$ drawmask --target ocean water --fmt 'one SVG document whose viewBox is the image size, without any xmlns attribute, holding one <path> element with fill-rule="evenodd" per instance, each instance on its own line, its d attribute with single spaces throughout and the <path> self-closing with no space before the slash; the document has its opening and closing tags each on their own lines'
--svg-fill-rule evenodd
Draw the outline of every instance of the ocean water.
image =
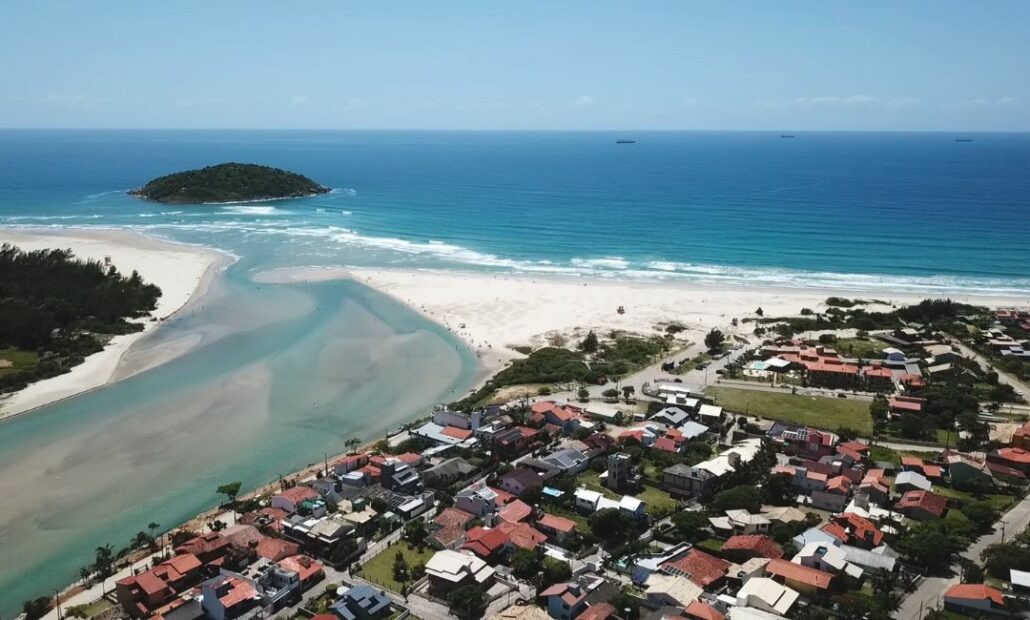
<svg viewBox="0 0 1030 620">
<path fill-rule="evenodd" d="M 789 140 L 772 133 L 640 133 L 634 145 L 616 145 L 611 133 L 0 131 L 0 227 L 124 227 L 179 241 L 220 247 L 240 257 L 199 306 L 172 319 L 140 345 L 144 349 L 187 338 L 199 340 L 191 352 L 167 365 L 0 425 L 0 555 L 0 615 L 10 617 L 23 601 L 71 582 L 99 544 L 121 545 L 152 520 L 169 526 L 217 503 L 216 485 L 237 479 L 252 487 L 339 450 L 349 436 L 369 437 L 469 388 L 476 372 L 476 357 L 449 333 L 358 283 L 256 284 L 254 273 L 289 266 L 344 265 L 471 269 L 622 278 L 920 291 L 932 296 L 961 292 L 1030 296 L 1030 135 L 978 134 L 963 144 L 946 134 L 800 134 Z M 257 162 L 298 171 L 334 188 L 328 196 L 254 204 L 171 206 L 139 201 L 124 193 L 156 175 L 223 161 Z"/>
<path fill-rule="evenodd" d="M 804 133 L 782 140 L 778 133 L 650 132 L 635 134 L 637 144 L 615 145 L 617 134 L 585 132 L 0 132 L 0 225 L 113 226 L 137 228 L 173 238 L 227 247 L 261 245 L 273 261 L 325 264 L 384 265 L 585 274 L 621 278 L 688 279 L 721 282 L 901 289 L 937 294 L 959 291 L 1012 294 L 1030 290 L 1030 255 L 1024 243 L 1030 234 L 1030 134 L 961 134 L 974 142 L 956 142 L 952 133 Z M 303 200 L 245 205 L 173 207 L 143 203 L 122 193 L 161 173 L 228 160 L 254 161 L 300 171 L 334 188 L 333 194 Z"/>
</svg>

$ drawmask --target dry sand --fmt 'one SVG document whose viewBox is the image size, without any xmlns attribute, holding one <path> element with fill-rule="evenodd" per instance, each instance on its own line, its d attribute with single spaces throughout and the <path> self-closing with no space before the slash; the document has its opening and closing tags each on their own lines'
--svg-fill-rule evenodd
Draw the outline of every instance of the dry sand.
<svg viewBox="0 0 1030 620">
<path fill-rule="evenodd" d="M 698 342 L 709 329 L 716 327 L 732 333 L 753 331 L 753 324 L 741 323 L 737 329 L 730 326 L 733 318 L 755 317 L 756 308 L 761 307 L 765 316 L 797 315 L 802 308 L 825 309 L 825 298 L 835 295 L 853 298 L 879 299 L 898 304 L 918 302 L 922 297 L 915 294 L 885 295 L 884 291 L 867 292 L 761 287 L 717 286 L 683 282 L 634 282 L 551 276 L 547 277 L 476 272 L 311 267 L 268 272 L 258 276 L 265 281 L 311 281 L 349 277 L 397 299 L 443 325 L 469 342 L 477 351 L 488 370 L 496 370 L 520 355 L 510 348 L 519 345 L 539 346 L 547 343 L 550 335 L 559 334 L 568 339 L 580 339 L 588 329 L 653 333 L 672 321 L 688 328 L 681 336 Z M 961 298 L 965 301 L 993 306 L 1018 306 L 1022 300 L 1001 298 Z M 868 309 L 885 309 L 875 304 Z"/>
<path fill-rule="evenodd" d="M 78 258 L 104 261 L 107 257 L 125 275 L 137 270 L 145 281 L 160 286 L 162 294 L 152 315 L 157 321 L 145 319 L 143 331 L 114 337 L 102 352 L 91 355 L 68 373 L 32 384 L 20 391 L 3 397 L 0 401 L 0 420 L 104 385 L 115 379 L 120 360 L 129 348 L 156 328 L 162 320 L 177 312 L 205 291 L 214 273 L 230 264 L 233 257 L 210 249 L 158 240 L 134 232 L 115 230 L 37 231 L 0 229 L 0 243 L 12 243 L 24 250 L 33 250 L 58 248 L 71 249 Z"/>
</svg>

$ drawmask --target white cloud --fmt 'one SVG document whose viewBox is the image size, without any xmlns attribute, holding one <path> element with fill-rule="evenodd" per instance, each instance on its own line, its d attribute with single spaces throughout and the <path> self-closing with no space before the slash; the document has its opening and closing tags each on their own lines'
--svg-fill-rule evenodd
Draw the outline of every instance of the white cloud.
<svg viewBox="0 0 1030 620">
<path fill-rule="evenodd" d="M 808 97 L 799 97 L 787 100 L 758 99 L 753 102 L 753 106 L 774 109 L 782 109 L 812 107 L 863 107 L 902 108 L 911 107 L 919 105 L 919 101 L 911 97 L 884 98 L 863 94 L 853 94 L 845 96 L 827 95 Z"/>
<path fill-rule="evenodd" d="M 589 95 L 585 94 L 580 96 L 580 97 L 573 101 L 573 105 L 580 107 L 587 107 L 591 106 L 595 103 L 595 99 Z"/>
<path fill-rule="evenodd" d="M 49 94 L 42 99 L 43 103 L 58 105 L 62 105 L 77 108 L 85 108 L 100 104 L 110 103 L 114 101 L 112 98 L 81 94 L 76 94 L 72 95 L 66 94 Z"/>
<path fill-rule="evenodd" d="M 307 94 L 297 94 L 291 99 L 291 103 L 295 105 L 299 105 L 306 104 L 309 100 Z"/>
<path fill-rule="evenodd" d="M 947 103 L 944 107 L 948 109 L 977 110 L 996 110 L 1014 106 L 1018 103 L 1016 97 L 1007 96 L 998 98 L 978 98 Z"/>
</svg>

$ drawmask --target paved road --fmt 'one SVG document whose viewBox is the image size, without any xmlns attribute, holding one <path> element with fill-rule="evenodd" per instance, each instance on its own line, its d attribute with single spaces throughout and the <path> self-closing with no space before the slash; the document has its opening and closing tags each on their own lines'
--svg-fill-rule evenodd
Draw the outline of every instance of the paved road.
<svg viewBox="0 0 1030 620">
<path fill-rule="evenodd" d="M 950 343 L 957 348 L 961 352 L 963 356 L 973 359 L 984 369 L 992 369 L 998 373 L 999 379 L 999 383 L 1012 385 L 1014 389 L 1022 394 L 1025 398 L 1030 397 L 1030 385 L 1014 376 L 1009 373 L 1004 372 L 993 366 L 989 360 L 974 350 L 959 341 L 959 339 L 949 334 L 944 334 L 953 341 Z"/>
<path fill-rule="evenodd" d="M 937 577 L 925 579 L 920 585 L 918 589 L 905 598 L 894 617 L 899 620 L 920 620 L 925 611 L 932 608 L 940 608 L 943 604 L 943 595 L 947 588 L 959 581 L 960 568 L 956 565 L 952 567 L 954 577 Z M 965 558 L 980 564 L 980 553 L 990 545 L 1002 542 L 1002 537 L 1008 540 L 1025 529 L 1030 523 L 1030 495 L 1019 502 L 999 520 L 993 532 L 982 537 L 961 555 Z"/>
</svg>

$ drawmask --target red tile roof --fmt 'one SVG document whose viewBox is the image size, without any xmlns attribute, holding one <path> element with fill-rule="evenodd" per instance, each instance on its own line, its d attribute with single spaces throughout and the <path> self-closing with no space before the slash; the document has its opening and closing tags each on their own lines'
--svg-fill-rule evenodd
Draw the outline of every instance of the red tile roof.
<svg viewBox="0 0 1030 620">
<path fill-rule="evenodd" d="M 692 618 L 696 618 L 700 620 L 724 620 L 725 616 L 714 608 L 707 604 L 700 601 L 695 600 L 688 605 L 685 611 L 687 616 Z"/>
<path fill-rule="evenodd" d="M 890 369 L 879 366 L 873 366 L 864 368 L 863 372 L 865 376 L 874 377 L 892 378 L 893 374 Z"/>
<path fill-rule="evenodd" d="M 512 523 L 516 523 L 527 519 L 532 513 L 532 508 L 526 503 L 519 500 L 514 500 L 501 509 L 498 514 L 501 520 Z"/>
<path fill-rule="evenodd" d="M 497 495 L 496 502 L 497 506 L 504 506 L 517 499 L 517 496 L 499 488 L 491 487 L 487 487 Z"/>
<path fill-rule="evenodd" d="M 946 499 L 929 491 L 919 490 L 914 490 L 905 493 L 895 506 L 897 510 L 911 509 L 918 508 L 939 517 L 945 512 L 947 505 Z"/>
<path fill-rule="evenodd" d="M 1013 439 L 1023 437 L 1030 436 L 1030 420 L 1022 426 L 1013 433 Z"/>
<path fill-rule="evenodd" d="M 1014 447 L 1000 448 L 996 451 L 996 455 L 1004 460 L 1017 463 L 1024 464 L 1030 463 L 1030 451 L 1020 448 Z"/>
<path fill-rule="evenodd" d="M 825 490 L 831 493 L 847 495 L 851 486 L 851 482 L 846 476 L 837 476 L 827 481 Z"/>
<path fill-rule="evenodd" d="M 844 513 L 835 517 L 837 522 L 849 529 L 852 537 L 877 547 L 882 542 L 883 536 L 883 532 L 870 520 L 853 513 Z"/>
<path fill-rule="evenodd" d="M 861 453 L 868 453 L 870 449 L 868 445 L 862 442 L 856 441 L 851 441 L 840 444 L 838 447 L 848 448 L 849 449 Z"/>
<path fill-rule="evenodd" d="M 409 465 L 413 467 L 421 463 L 424 457 L 420 454 L 411 452 L 407 452 L 396 456 L 396 458 Z"/>
<path fill-rule="evenodd" d="M 267 537 L 259 542 L 256 548 L 256 554 L 260 557 L 269 559 L 270 561 L 277 562 L 293 555 L 296 555 L 299 551 L 299 545 L 295 543 L 281 539 Z"/>
<path fill-rule="evenodd" d="M 226 608 L 230 608 L 234 606 L 257 597 L 258 594 L 255 588 L 248 582 L 238 578 L 230 577 L 228 581 L 231 587 L 227 593 L 219 598 L 220 603 Z"/>
<path fill-rule="evenodd" d="M 672 453 L 677 453 L 680 451 L 676 441 L 671 438 L 663 436 L 656 441 L 653 447 L 656 449 Z"/>
<path fill-rule="evenodd" d="M 848 534 L 844 527 L 836 523 L 829 522 L 823 525 L 819 528 L 824 532 L 843 542 L 848 540 Z"/>
<path fill-rule="evenodd" d="M 678 572 L 684 574 L 700 587 L 704 588 L 726 575 L 730 564 L 727 562 L 696 549 L 691 549 L 685 557 L 664 563 L 662 567 L 674 574 Z"/>
<path fill-rule="evenodd" d="M 278 565 L 285 569 L 294 571 L 299 574 L 301 583 L 304 583 L 322 573 L 323 569 L 322 565 L 311 558 L 304 555 L 294 555 L 279 561 Z"/>
<path fill-rule="evenodd" d="M 722 547 L 722 551 L 733 550 L 739 550 L 754 551 L 758 556 L 774 559 L 782 558 L 784 554 L 782 550 L 776 542 L 768 536 L 760 535 L 743 535 L 739 536 L 733 536 L 726 541 Z"/>
<path fill-rule="evenodd" d="M 284 499 L 294 505 L 299 504 L 306 500 L 319 498 L 319 493 L 310 487 L 302 486 L 297 486 L 285 490 L 275 496 Z"/>
<path fill-rule="evenodd" d="M 922 470 L 923 468 L 923 475 L 928 478 L 933 479 L 938 479 L 942 477 L 942 468 L 936 465 L 924 464 Z"/>
<path fill-rule="evenodd" d="M 596 605 L 592 605 L 577 617 L 577 620 L 605 620 L 616 613 L 615 607 L 608 603 L 601 603 Z"/>
<path fill-rule="evenodd" d="M 895 398 L 891 398 L 889 402 L 889 407 L 892 409 L 915 412 L 921 412 L 924 405 L 920 402 L 916 402 Z"/>
<path fill-rule="evenodd" d="M 441 434 L 455 438 L 464 441 L 473 435 L 473 431 L 468 429 L 463 429 L 451 426 L 447 426 L 440 430 Z"/>
<path fill-rule="evenodd" d="M 448 507 L 442 511 L 434 520 L 435 523 L 444 527 L 453 526 L 463 527 L 474 518 L 474 515 L 466 511 L 453 507 Z"/>
<path fill-rule="evenodd" d="M 922 468 L 923 466 L 923 461 L 921 458 L 910 456 L 901 456 L 901 462 L 902 466 L 906 466 Z"/>
<path fill-rule="evenodd" d="M 576 522 L 570 519 L 546 513 L 545 512 L 537 522 L 537 526 L 565 533 L 570 533 L 576 529 Z"/>
<path fill-rule="evenodd" d="M 956 584 L 947 590 L 945 594 L 945 598 L 955 598 L 968 600 L 987 601 L 991 601 L 995 605 L 1003 607 L 1005 603 L 1003 593 L 996 589 L 982 584 Z"/>
<path fill-rule="evenodd" d="M 767 573 L 823 590 L 828 589 L 834 575 L 829 573 L 781 559 L 773 559 L 766 566 Z"/>
<path fill-rule="evenodd" d="M 514 523 L 504 522 L 499 524 L 496 528 L 505 534 L 512 544 L 523 549 L 530 550 L 534 550 L 540 544 L 547 540 L 547 536 L 527 523 Z"/>
<path fill-rule="evenodd" d="M 499 550 L 509 542 L 509 537 L 502 531 L 498 528 L 488 529 L 478 526 L 469 530 L 466 534 L 466 541 L 461 548 L 472 551 L 483 558 L 487 558 Z"/>
</svg>

